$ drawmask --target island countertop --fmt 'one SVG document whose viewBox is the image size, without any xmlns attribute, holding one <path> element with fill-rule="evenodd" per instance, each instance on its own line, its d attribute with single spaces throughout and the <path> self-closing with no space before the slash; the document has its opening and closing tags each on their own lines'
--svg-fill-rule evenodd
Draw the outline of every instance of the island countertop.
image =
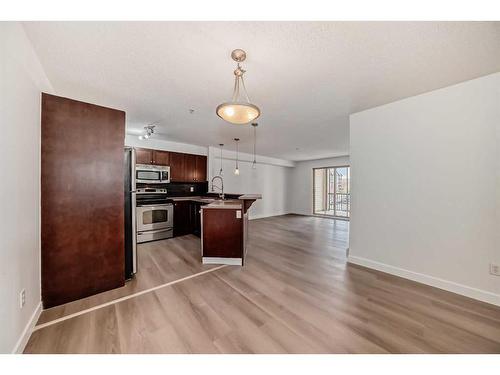
<svg viewBox="0 0 500 375">
<path fill-rule="evenodd" d="M 227 194 L 233 197 L 237 196 L 237 198 L 222 199 L 209 196 L 190 196 L 172 197 L 168 199 L 174 202 L 181 201 L 189 201 L 203 203 L 202 209 L 218 208 L 219 209 L 242 209 L 242 208 L 246 210 L 252 202 L 259 199 L 263 199 L 261 194 L 246 194 L 242 195 L 236 194 Z"/>
</svg>

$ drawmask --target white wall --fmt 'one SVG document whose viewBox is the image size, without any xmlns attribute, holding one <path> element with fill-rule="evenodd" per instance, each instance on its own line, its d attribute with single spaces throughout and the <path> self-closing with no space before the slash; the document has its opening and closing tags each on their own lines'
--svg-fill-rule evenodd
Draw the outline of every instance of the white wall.
<svg viewBox="0 0 500 375">
<path fill-rule="evenodd" d="M 39 228 L 40 150 L 40 91 L 52 92 L 51 87 L 20 23 L 8 22 L 0 22 L 0 107 L 0 122 L 1 126 L 0 149 L 1 162 L 0 175 L 0 264 L 0 352 L 4 353 L 23 349 L 28 336 L 22 333 L 30 331 L 30 325 L 41 309 L 40 280 L 40 232 Z M 22 289 L 26 289 L 26 304 L 22 310 L 19 305 L 19 294 Z"/>
<path fill-rule="evenodd" d="M 126 134 L 125 139 L 125 145 L 131 147 L 146 148 L 169 151 L 187 153 L 201 155 L 207 155 L 208 149 L 207 147 L 183 143 L 174 142 L 151 138 L 147 140 L 139 140 L 137 135 Z"/>
<path fill-rule="evenodd" d="M 295 164 L 296 163 L 279 159 L 260 156 L 257 157 L 257 169 L 252 169 L 253 156 L 248 154 L 239 153 L 239 165 L 240 173 L 237 177 L 234 173 L 235 165 L 235 153 L 224 149 L 222 161 L 225 193 L 240 193 L 244 194 L 249 193 L 262 194 L 262 199 L 255 202 L 249 211 L 249 218 L 253 219 L 290 213 L 287 205 L 288 201 L 287 197 L 289 193 L 288 187 L 289 175 Z M 209 147 L 208 167 L 209 181 L 214 176 L 218 174 L 220 169 L 220 152 L 219 148 Z M 220 185 L 219 180 L 215 184 Z M 211 187 L 209 184 L 209 191 Z"/>
<path fill-rule="evenodd" d="M 350 231 L 350 261 L 409 278 L 495 304 L 500 305 L 500 277 L 489 274 L 489 262 L 500 263 L 500 72 L 480 78 L 351 115 L 350 121 L 352 186 L 352 205 Z"/>
<path fill-rule="evenodd" d="M 307 215 L 313 214 L 313 168 L 340 166 L 350 165 L 349 156 L 343 156 L 333 158 L 296 162 L 295 167 L 291 172 L 289 184 L 291 190 L 288 199 L 288 206 L 291 213 Z"/>
</svg>

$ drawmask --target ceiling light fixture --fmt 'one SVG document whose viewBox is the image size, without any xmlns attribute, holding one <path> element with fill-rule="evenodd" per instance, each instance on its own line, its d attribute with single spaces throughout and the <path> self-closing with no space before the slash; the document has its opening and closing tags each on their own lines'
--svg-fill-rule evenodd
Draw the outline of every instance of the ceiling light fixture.
<svg viewBox="0 0 500 375">
<path fill-rule="evenodd" d="M 219 175 L 222 176 L 223 176 L 223 170 L 222 161 L 223 163 L 222 156 L 222 149 L 224 145 L 224 144 L 220 143 L 222 144 L 219 144 L 220 148 L 220 168 Z"/>
<path fill-rule="evenodd" d="M 236 164 L 234 173 L 235 175 L 239 175 L 240 173 L 238 163 L 238 147 L 238 143 L 240 139 L 238 138 L 234 138 L 234 140 L 236 143 Z"/>
<path fill-rule="evenodd" d="M 144 135 L 140 135 L 138 138 L 141 140 L 149 139 L 154 133 L 154 131 L 155 125 L 148 125 L 144 127 L 145 131 L 145 133 Z"/>
<path fill-rule="evenodd" d="M 243 77 L 245 71 L 241 68 L 240 63 L 246 59 L 246 52 L 240 49 L 234 49 L 231 54 L 232 59 L 237 62 L 237 67 L 234 71 L 235 79 L 232 100 L 221 104 L 216 108 L 217 115 L 229 123 L 240 125 L 247 124 L 254 120 L 260 116 L 260 110 L 256 105 L 251 104 L 245 85 Z M 244 100 L 240 99 L 240 85 L 244 94 Z"/>
<path fill-rule="evenodd" d="M 251 124 L 254 130 L 254 143 L 253 154 L 253 158 L 252 169 L 256 169 L 257 165 L 256 160 L 256 131 L 258 124 L 259 123 L 253 123 Z"/>
</svg>

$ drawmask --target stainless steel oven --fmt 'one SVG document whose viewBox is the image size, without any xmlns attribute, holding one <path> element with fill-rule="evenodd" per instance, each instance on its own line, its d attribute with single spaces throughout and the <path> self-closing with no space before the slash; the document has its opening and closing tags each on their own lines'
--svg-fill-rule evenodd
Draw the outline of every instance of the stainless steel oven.
<svg viewBox="0 0 500 375">
<path fill-rule="evenodd" d="M 142 204 L 138 202 L 136 209 L 137 229 L 137 242 L 140 243 L 155 240 L 169 238 L 173 237 L 173 203 Z"/>
<path fill-rule="evenodd" d="M 156 166 L 144 164 L 136 164 L 136 183 L 140 183 L 151 184 L 160 183 L 164 184 L 170 182 L 170 166 Z"/>
</svg>

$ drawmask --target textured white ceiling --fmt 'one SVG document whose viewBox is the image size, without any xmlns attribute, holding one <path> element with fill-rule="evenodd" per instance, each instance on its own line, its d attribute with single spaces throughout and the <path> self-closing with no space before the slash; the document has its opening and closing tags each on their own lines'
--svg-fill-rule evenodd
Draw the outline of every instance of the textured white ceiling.
<svg viewBox="0 0 500 375">
<path fill-rule="evenodd" d="M 252 152 L 251 126 L 230 126 L 215 115 L 216 105 L 231 98 L 234 63 L 230 58 L 231 49 L 242 48 L 247 51 L 246 82 L 250 97 L 262 110 L 258 131 L 258 154 L 293 160 L 303 160 L 347 154 L 349 145 L 348 114 L 480 76 L 500 71 L 500 23 L 496 22 L 25 22 L 25 29 L 57 94 L 124 110 L 127 114 L 127 130 L 131 133 L 138 132 L 148 123 L 159 121 L 160 137 L 169 140 L 208 146 L 220 143 L 232 144 L 231 139 L 239 136 L 242 152 Z"/>
</svg>

